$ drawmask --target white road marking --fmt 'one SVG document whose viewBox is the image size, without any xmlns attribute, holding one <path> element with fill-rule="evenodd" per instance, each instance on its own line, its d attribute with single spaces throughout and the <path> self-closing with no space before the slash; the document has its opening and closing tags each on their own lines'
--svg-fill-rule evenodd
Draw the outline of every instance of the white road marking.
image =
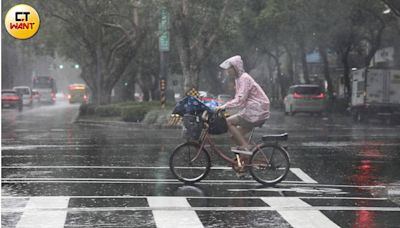
<svg viewBox="0 0 400 228">
<path fill-rule="evenodd" d="M 281 197 L 279 198 L 262 198 L 262 200 L 272 207 L 276 209 L 279 214 L 294 228 L 322 228 L 320 227 L 329 228 L 341 228 L 333 222 L 324 215 L 317 209 L 306 203 L 298 198 L 291 198 Z"/>
<path fill-rule="evenodd" d="M 154 218 L 156 224 L 158 228 L 175 228 L 180 227 L 184 228 L 189 227 L 197 227 L 202 228 L 203 226 L 195 211 L 187 210 L 192 208 L 184 197 L 177 197 L 173 198 L 167 197 L 148 197 L 147 199 L 150 207 L 159 207 L 163 209 L 153 209 L 152 211 Z M 171 207 L 177 209 L 184 209 L 182 210 L 171 210 Z"/>
<path fill-rule="evenodd" d="M 195 211 L 280 211 L 297 212 L 302 211 L 306 212 L 325 211 L 363 211 L 400 212 L 400 207 L 365 207 L 343 206 L 321 206 L 313 207 L 309 206 L 285 207 L 279 207 L 281 206 L 273 207 L 206 207 L 173 207 L 169 206 L 159 207 L 83 207 L 65 208 L 43 209 L 37 209 L 9 208 L 3 208 L 0 210 L 4 213 L 22 213 L 49 212 L 88 212 L 111 211 L 174 211 L 178 212 L 182 216 L 181 211 L 190 211 L 195 213 Z M 303 214 L 302 216 L 307 216 Z"/>
<path fill-rule="evenodd" d="M 372 146 L 396 146 L 400 145 L 400 143 L 381 143 L 379 144 L 374 142 L 372 143 L 367 142 L 363 141 L 358 142 L 340 141 L 336 141 L 338 142 L 310 142 L 302 143 L 301 145 L 304 147 L 339 147 L 358 146 L 363 146 L 367 145 Z M 372 137 L 371 135 L 368 136 Z"/>
<path fill-rule="evenodd" d="M 2 166 L 2 169 L 170 169 L 170 167 L 168 166 L 153 166 L 155 167 L 147 166 L 148 167 L 140 166 Z M 232 170 L 232 168 L 227 166 L 214 166 L 216 167 L 211 167 L 211 169 L 216 170 Z M 186 168 L 188 167 L 184 167 L 182 168 Z"/>
<path fill-rule="evenodd" d="M 65 129 L 52 129 L 49 131 L 54 132 L 64 132 L 67 130 Z"/>
<path fill-rule="evenodd" d="M 345 192 L 341 189 L 335 188 L 319 188 L 311 187 L 313 188 L 307 187 L 294 187 L 292 188 L 272 188 L 252 189 L 228 189 L 228 191 L 233 192 L 242 192 L 243 190 L 248 191 L 270 192 L 290 192 L 314 194 L 324 194 L 322 193 L 337 195 L 344 195 L 349 194 L 349 192 Z"/>
<path fill-rule="evenodd" d="M 290 171 L 293 173 L 303 181 L 306 183 L 319 183 L 313 179 L 303 171 L 299 168 L 290 168 Z"/>
<path fill-rule="evenodd" d="M 35 227 L 48 228 L 60 228 L 64 227 L 65 222 L 67 214 L 66 208 L 68 207 L 69 197 L 37 197 L 29 199 L 29 200 L 26 206 L 23 210 L 24 212 L 16 227 L 17 228 L 31 228 Z"/>
<path fill-rule="evenodd" d="M 27 129 L 16 129 L 13 131 L 18 132 L 28 132 L 31 130 Z"/>
<path fill-rule="evenodd" d="M 140 196 L 134 195 L 125 195 L 121 196 L 117 195 L 116 196 L 112 195 L 105 196 L 91 195 L 84 195 L 86 196 L 80 195 L 82 196 L 47 196 L 47 198 L 56 197 L 67 197 L 71 199 L 89 199 L 94 198 L 92 199 L 102 198 L 100 199 L 107 198 L 118 198 L 125 199 L 123 198 L 132 199 L 136 199 L 140 198 L 141 199 L 151 197 L 157 197 L 159 196 L 144 195 Z M 383 198 L 361 197 L 351 197 L 331 196 L 333 197 L 325 196 L 300 196 L 295 198 L 306 199 L 325 199 L 348 200 L 366 200 L 381 201 L 388 200 L 388 198 Z M 240 196 L 236 197 L 232 196 L 188 196 L 185 198 L 208 199 L 260 199 L 260 196 Z M 42 196 L 2 196 L 1 199 L 21 199 L 38 198 L 42 198 Z M 180 197 L 182 196 L 160 196 L 163 197 L 168 197 L 173 198 Z M 280 198 L 275 196 L 274 197 L 261 197 L 264 198 Z"/>
<path fill-rule="evenodd" d="M 150 184 L 152 183 L 175 184 L 181 184 L 183 183 L 176 179 L 125 179 L 103 178 L 2 178 L 1 182 L 4 183 L 79 183 L 102 184 L 123 184 L 142 183 L 146 183 Z M 215 185 L 238 184 L 261 185 L 254 180 L 229 180 L 231 179 L 226 180 L 220 179 L 222 180 L 204 180 L 196 184 L 211 184 Z M 283 183 L 294 184 L 304 184 L 304 182 L 298 181 L 283 181 Z"/>
<path fill-rule="evenodd" d="M 89 148 L 96 147 L 96 145 L 78 145 L 70 144 L 66 145 L 66 144 L 64 145 L 14 145 L 2 146 L 1 148 L 2 152 L 4 150 L 31 150 L 35 149 L 52 148 Z"/>
<path fill-rule="evenodd" d="M 300 211 L 305 213 L 319 211 L 367 211 L 390 212 L 400 212 L 400 207 L 365 207 L 343 206 L 321 206 L 313 207 L 309 206 L 287 207 L 219 207 L 190 207 L 186 208 L 182 207 L 171 207 L 165 206 L 167 207 L 93 207 L 71 208 L 40 209 L 30 210 L 31 209 L 11 208 L 2 208 L 2 212 L 7 213 L 34 213 L 41 212 L 45 213 L 50 212 L 89 212 L 112 211 L 172 211 L 177 212 L 180 216 L 184 215 L 181 213 L 187 211 L 195 213 L 195 211 L 271 211 L 294 212 L 300 212 Z M 304 214 L 301 216 L 309 216 Z"/>
<path fill-rule="evenodd" d="M 128 179 L 100 178 L 2 178 L 1 181 L 3 183 L 92 183 L 90 184 L 103 183 L 118 184 L 123 183 L 127 184 L 136 183 L 157 183 L 174 184 L 178 184 L 183 183 L 175 179 Z M 301 181 L 283 181 L 276 186 L 299 186 L 337 188 L 337 187 L 350 188 L 378 189 L 384 189 L 388 186 L 380 185 L 372 185 L 368 186 L 358 185 L 345 185 L 315 184 L 308 184 Z M 201 184 L 225 185 L 228 184 L 242 184 L 255 185 L 259 186 L 260 184 L 254 180 L 225 179 L 217 180 L 210 180 L 206 179 L 196 184 L 202 185 Z M 232 191 L 267 191 L 272 188 L 250 188 L 243 188 L 239 189 L 229 189 Z"/>
</svg>

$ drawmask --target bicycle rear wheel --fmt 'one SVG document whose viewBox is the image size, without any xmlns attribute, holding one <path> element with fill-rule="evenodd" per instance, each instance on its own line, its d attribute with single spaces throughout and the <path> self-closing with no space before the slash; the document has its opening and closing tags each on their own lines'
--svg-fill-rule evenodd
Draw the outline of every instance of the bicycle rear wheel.
<svg viewBox="0 0 400 228">
<path fill-rule="evenodd" d="M 282 181 L 286 176 L 289 170 L 290 166 L 289 156 L 285 150 L 280 147 L 273 145 L 263 145 L 256 149 L 250 159 L 250 172 L 254 179 L 260 183 L 264 185 L 274 185 Z"/>
<path fill-rule="evenodd" d="M 201 180 L 206 177 L 210 169 L 211 165 L 210 157 L 207 151 L 203 149 L 199 151 L 200 145 L 196 143 L 192 142 L 187 142 L 177 147 L 173 152 L 170 157 L 170 169 L 174 176 L 179 180 L 186 183 L 193 183 Z"/>
</svg>

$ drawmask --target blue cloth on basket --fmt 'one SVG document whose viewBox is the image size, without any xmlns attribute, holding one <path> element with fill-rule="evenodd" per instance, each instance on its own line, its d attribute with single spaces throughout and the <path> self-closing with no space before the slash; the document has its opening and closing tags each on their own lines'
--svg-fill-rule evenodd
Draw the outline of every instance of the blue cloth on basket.
<svg viewBox="0 0 400 228">
<path fill-rule="evenodd" d="M 177 103 L 172 113 L 175 114 L 182 116 L 186 114 L 198 115 L 202 114 L 205 110 L 211 113 L 211 109 L 208 107 L 201 101 L 197 98 L 192 96 L 187 96 Z"/>
</svg>

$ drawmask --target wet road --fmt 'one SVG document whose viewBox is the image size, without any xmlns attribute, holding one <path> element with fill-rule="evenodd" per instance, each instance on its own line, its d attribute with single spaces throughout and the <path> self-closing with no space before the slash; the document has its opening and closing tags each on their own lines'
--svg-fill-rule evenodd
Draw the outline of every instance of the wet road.
<svg viewBox="0 0 400 228">
<path fill-rule="evenodd" d="M 21 113 L 10 110 L 2 110 L 2 227 L 221 227 L 399 227 L 400 221 L 400 126 L 381 125 L 377 123 L 363 124 L 353 124 L 349 118 L 337 116 L 315 117 L 304 115 L 285 117 L 282 113 L 274 112 L 270 121 L 257 131 L 257 137 L 263 134 L 289 132 L 288 146 L 292 165 L 288 176 L 284 182 L 273 188 L 262 187 L 249 176 L 239 180 L 230 168 L 220 159 L 213 157 L 212 162 L 214 166 L 208 177 L 195 186 L 186 186 L 174 179 L 168 168 L 169 155 L 175 146 L 182 141 L 179 130 L 167 129 L 151 129 L 143 127 L 122 127 L 97 124 L 84 125 L 72 124 L 79 107 L 60 102 L 55 106 L 44 106 L 40 108 L 26 109 Z M 228 140 L 221 136 L 217 141 L 228 149 Z"/>
</svg>

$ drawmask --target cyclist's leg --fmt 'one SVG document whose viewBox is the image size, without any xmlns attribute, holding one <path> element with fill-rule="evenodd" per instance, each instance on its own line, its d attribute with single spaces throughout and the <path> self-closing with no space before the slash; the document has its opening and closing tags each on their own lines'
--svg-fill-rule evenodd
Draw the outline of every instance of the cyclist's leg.
<svg viewBox="0 0 400 228">
<path fill-rule="evenodd" d="M 243 130 L 239 130 L 241 129 L 237 127 L 240 126 L 241 119 L 238 115 L 234 115 L 227 118 L 227 123 L 228 129 L 232 136 L 232 138 L 236 144 L 242 147 L 247 148 L 248 148 L 249 145 L 247 141 L 244 137 L 242 133 L 244 133 L 248 131 L 248 129 L 247 128 L 243 128 Z"/>
</svg>

